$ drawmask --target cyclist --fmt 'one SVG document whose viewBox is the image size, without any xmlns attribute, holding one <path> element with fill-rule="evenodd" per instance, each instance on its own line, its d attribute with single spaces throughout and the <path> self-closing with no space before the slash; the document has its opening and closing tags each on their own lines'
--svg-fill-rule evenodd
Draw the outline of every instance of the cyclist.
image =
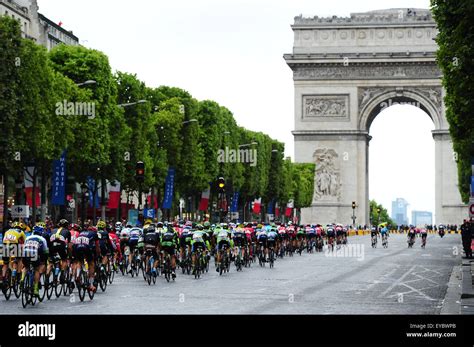
<svg viewBox="0 0 474 347">
<path fill-rule="evenodd" d="M 339 245 L 342 243 L 342 239 L 344 234 L 342 225 L 338 224 L 337 224 L 335 229 L 336 233 L 336 244 Z"/>
<path fill-rule="evenodd" d="M 49 251 L 51 263 L 53 263 L 56 256 L 60 257 L 60 268 L 56 269 L 58 273 L 55 273 L 56 277 L 58 275 L 60 270 L 65 270 L 68 264 L 68 248 L 71 241 L 71 233 L 68 228 L 70 223 L 65 219 L 61 219 L 58 224 L 58 229 L 53 229 L 49 237 L 49 243 L 50 247 Z M 61 283 L 65 279 L 61 278 Z"/>
<path fill-rule="evenodd" d="M 409 243 L 413 243 L 415 242 L 416 232 L 415 227 L 413 226 L 411 226 L 408 232 L 408 241 Z"/>
<path fill-rule="evenodd" d="M 323 247 L 323 240 L 322 238 L 323 234 L 323 230 L 321 226 L 321 225 L 318 224 L 315 229 L 316 237 L 316 246 L 317 250 L 321 251 Z"/>
<path fill-rule="evenodd" d="M 85 261 L 87 261 L 89 274 L 89 290 L 95 292 L 96 290 L 96 283 L 94 283 L 95 269 L 95 265 L 97 258 L 100 253 L 99 241 L 96 227 L 91 226 L 86 230 L 81 232 L 78 237 L 74 240 L 73 249 L 73 258 L 75 261 L 75 268 Z"/>
<path fill-rule="evenodd" d="M 179 237 L 180 255 L 180 266 L 184 266 L 187 254 L 190 254 L 191 250 L 191 243 L 193 235 L 191 228 L 192 227 L 191 223 L 187 222 L 181 233 Z"/>
<path fill-rule="evenodd" d="M 113 243 L 109 235 L 110 226 L 109 228 L 104 221 L 99 220 L 97 224 L 97 234 L 99 242 L 100 256 L 102 256 L 102 260 L 101 264 L 106 268 L 107 268 L 109 261 L 109 257 L 114 255 L 115 247 L 115 243 Z"/>
<path fill-rule="evenodd" d="M 279 235 L 277 231 L 276 227 L 272 227 L 267 233 L 267 246 L 266 255 L 267 261 L 270 261 L 269 250 L 271 249 L 275 255 L 275 247 L 277 240 L 278 242 Z"/>
<path fill-rule="evenodd" d="M 303 226 L 300 226 L 297 231 L 296 233 L 297 243 L 297 249 L 302 249 L 300 248 L 304 247 L 304 244 L 306 236 L 305 230 Z"/>
<path fill-rule="evenodd" d="M 290 246 L 291 244 L 292 250 L 296 249 L 297 246 L 296 241 L 296 233 L 295 226 L 290 222 L 288 222 L 287 233 L 289 241 Z"/>
<path fill-rule="evenodd" d="M 17 275 L 17 271 L 22 269 L 22 264 L 20 248 L 26 240 L 26 236 L 19 222 L 14 222 L 11 228 L 4 233 L 3 239 L 4 249 L 2 273 L 2 282 L 6 281 L 6 273 L 9 266 L 10 258 L 12 258 L 12 278 L 15 278 Z M 25 276 L 22 275 L 22 281 Z M 5 287 L 6 284 L 7 283 L 3 283 Z"/>
<path fill-rule="evenodd" d="M 178 245 L 178 234 L 176 230 L 170 225 L 168 225 L 168 229 L 163 233 L 162 233 L 160 241 L 162 252 L 162 257 L 161 261 L 163 262 L 163 257 L 168 254 L 171 256 L 171 262 L 172 278 L 175 279 L 176 277 L 176 254 L 175 250 Z"/>
<path fill-rule="evenodd" d="M 244 260 L 244 251 L 246 247 L 247 243 L 247 239 L 243 225 L 236 228 L 233 233 L 232 238 L 234 242 L 235 249 L 234 250 L 234 255 L 236 258 L 238 254 L 240 254 L 240 258 Z"/>
<path fill-rule="evenodd" d="M 268 238 L 266 229 L 264 226 L 263 228 L 257 229 L 256 235 L 258 248 L 257 251 L 257 255 L 258 253 L 263 260 L 264 261 L 266 261 L 268 255 L 267 242 Z"/>
<path fill-rule="evenodd" d="M 39 284 L 40 274 L 44 273 L 49 251 L 46 239 L 42 236 L 44 231 L 44 227 L 36 225 L 33 229 L 32 235 L 27 238 L 24 245 L 24 251 L 23 256 L 24 267 L 23 271 L 24 273 L 31 263 L 34 269 L 34 278 L 33 293 L 35 296 L 39 296 Z"/>
<path fill-rule="evenodd" d="M 372 225 L 371 232 L 371 237 L 372 243 L 372 247 L 374 247 L 377 243 L 378 232 L 377 227 L 373 226 Z"/>
<path fill-rule="evenodd" d="M 423 227 L 420 231 L 422 241 L 421 246 L 423 248 L 425 248 L 427 236 L 427 230 L 424 228 Z"/>
<path fill-rule="evenodd" d="M 113 261 L 114 267 L 114 271 L 117 264 L 118 263 L 122 261 L 122 255 L 120 239 L 117 234 L 118 232 L 120 236 L 121 227 L 117 228 L 117 223 L 115 228 L 111 228 L 109 235 L 109 237 L 111 241 L 115 246 L 114 251 L 115 249 L 114 259 L 114 263 Z M 121 226 L 121 222 L 120 225 Z"/>
<path fill-rule="evenodd" d="M 149 260 L 151 255 L 155 259 L 152 267 L 151 272 L 156 277 L 156 269 L 158 265 L 159 258 L 157 253 L 160 236 L 158 233 L 154 224 L 149 224 L 143 231 L 144 243 L 144 247 L 146 256 L 145 260 L 146 268 L 145 273 L 149 273 L 150 269 L 149 268 Z"/>
<path fill-rule="evenodd" d="M 308 252 L 310 248 L 311 247 L 312 247 L 315 242 L 316 236 L 316 232 L 313 226 L 307 225 L 305 229 L 306 235 L 306 237 L 308 241 Z"/>
<path fill-rule="evenodd" d="M 120 233 L 123 227 L 121 222 L 116 222 L 115 225 L 114 229 L 116 234 L 120 235 Z"/>
<path fill-rule="evenodd" d="M 197 225 L 197 229 L 193 234 L 191 243 L 192 265 L 192 270 L 193 275 L 195 274 L 196 264 L 200 260 L 196 258 L 196 252 L 200 247 L 204 252 L 204 256 L 207 257 L 207 252 L 210 248 L 210 246 L 209 241 L 205 240 L 205 236 L 204 238 L 205 233 L 204 229 L 202 225 Z"/>
<path fill-rule="evenodd" d="M 141 229 L 137 227 L 132 227 L 134 228 L 131 228 L 128 234 L 128 245 L 130 249 L 129 258 L 129 263 L 128 261 L 129 267 L 128 271 L 130 274 L 132 270 L 131 268 L 132 260 L 135 249 L 138 249 L 138 245 L 140 240 L 142 236 L 142 231 Z"/>
<path fill-rule="evenodd" d="M 334 228 L 332 225 L 328 225 L 326 235 L 327 233 L 327 239 L 328 249 L 330 246 L 331 250 L 333 250 L 334 246 L 334 239 L 336 235 L 336 233 Z"/>
<path fill-rule="evenodd" d="M 380 229 L 380 233 L 382 241 L 383 242 L 388 236 L 388 229 L 385 225 L 384 227 Z"/>
<path fill-rule="evenodd" d="M 226 230 L 227 225 L 226 224 L 223 228 L 219 229 L 218 233 L 216 237 L 217 250 L 216 251 L 217 255 L 216 260 L 216 272 L 219 272 L 219 269 L 222 258 L 221 250 L 223 249 L 225 245 L 227 246 L 227 250 L 226 251 L 230 258 L 230 249 L 233 248 L 233 242 L 229 235 L 228 230 L 227 228 Z"/>
</svg>

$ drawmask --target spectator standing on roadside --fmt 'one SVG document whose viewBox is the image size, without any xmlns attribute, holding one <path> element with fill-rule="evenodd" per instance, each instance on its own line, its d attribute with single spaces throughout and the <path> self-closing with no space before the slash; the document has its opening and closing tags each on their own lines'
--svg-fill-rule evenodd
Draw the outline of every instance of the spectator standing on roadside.
<svg viewBox="0 0 474 347">
<path fill-rule="evenodd" d="M 461 232 L 463 248 L 467 258 L 472 258 L 471 242 L 472 238 L 472 228 L 471 223 L 470 223 L 466 220 L 465 219 L 463 223 L 461 226 Z"/>
</svg>

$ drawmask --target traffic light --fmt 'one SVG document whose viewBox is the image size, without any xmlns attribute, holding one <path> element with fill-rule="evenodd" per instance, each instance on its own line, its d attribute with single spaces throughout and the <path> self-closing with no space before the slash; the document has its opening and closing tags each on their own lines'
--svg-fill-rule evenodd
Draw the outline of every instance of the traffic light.
<svg viewBox="0 0 474 347">
<path fill-rule="evenodd" d="M 220 192 L 224 192 L 225 190 L 225 179 L 223 177 L 219 177 L 217 183 L 218 191 Z"/>
<path fill-rule="evenodd" d="M 140 161 L 136 163 L 136 169 L 135 178 L 137 182 L 143 182 L 145 178 L 145 166 L 143 162 L 141 161 Z"/>
<path fill-rule="evenodd" d="M 355 209 L 356 207 L 356 203 L 354 200 L 352 203 L 352 209 Z"/>
</svg>

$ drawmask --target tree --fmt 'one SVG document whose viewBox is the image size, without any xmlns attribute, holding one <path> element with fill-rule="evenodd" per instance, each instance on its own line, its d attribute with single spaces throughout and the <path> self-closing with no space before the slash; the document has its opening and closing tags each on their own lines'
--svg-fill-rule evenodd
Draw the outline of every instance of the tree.
<svg viewBox="0 0 474 347">
<path fill-rule="evenodd" d="M 381 223 L 387 223 L 388 225 L 395 226 L 397 225 L 389 216 L 387 209 L 386 209 L 380 204 L 379 204 L 374 200 L 370 200 L 370 220 L 372 225 L 377 225 Z M 380 209 L 380 214 L 379 212 Z"/>
<path fill-rule="evenodd" d="M 463 202 L 467 203 L 469 199 L 469 187 L 471 172 L 471 161 L 474 157 L 474 124 L 472 120 L 472 111 L 474 107 L 474 51 L 473 41 L 474 37 L 474 27 L 472 23 L 474 19 L 474 7 L 471 0 L 446 1 L 442 0 L 431 0 L 431 7 L 439 32 L 436 39 L 439 47 L 437 54 L 437 61 L 443 73 L 443 85 L 446 91 L 446 96 L 444 100 L 446 107 L 446 117 L 450 126 L 449 130 L 453 143 L 453 149 L 457 158 L 458 176 L 458 185 Z"/>
</svg>

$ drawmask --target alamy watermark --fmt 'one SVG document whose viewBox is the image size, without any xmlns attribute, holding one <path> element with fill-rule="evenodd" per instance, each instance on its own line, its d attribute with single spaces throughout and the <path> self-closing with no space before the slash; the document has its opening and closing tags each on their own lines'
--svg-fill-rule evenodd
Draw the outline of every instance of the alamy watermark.
<svg viewBox="0 0 474 347">
<path fill-rule="evenodd" d="M 25 258 L 31 258 L 32 261 L 36 261 L 38 258 L 38 252 L 36 247 L 32 246 L 31 241 L 28 245 L 22 244 L 0 244 L 0 258 L 4 257 L 7 258 L 13 257 L 14 258 L 22 257 Z"/>
<path fill-rule="evenodd" d="M 90 119 L 95 119 L 95 102 L 68 102 L 66 99 L 61 102 L 57 102 L 55 106 L 56 106 L 56 115 L 75 116 L 86 116 Z"/>
<path fill-rule="evenodd" d="M 364 244 L 348 244 L 338 249 L 330 250 L 328 246 L 325 251 L 325 257 L 344 258 L 357 258 L 358 261 L 363 261 L 365 257 L 365 248 Z"/>
<path fill-rule="evenodd" d="M 218 163 L 247 163 L 251 165 L 249 166 L 255 167 L 257 164 L 257 149 L 231 149 L 226 146 L 225 149 L 219 149 L 217 159 Z"/>
<path fill-rule="evenodd" d="M 421 108 L 421 106 L 420 102 L 416 101 L 417 102 L 393 102 L 392 99 L 389 99 L 388 102 L 386 101 L 380 103 L 380 106 L 382 110 L 391 106 L 396 105 L 411 105 L 416 107 Z"/>
</svg>

